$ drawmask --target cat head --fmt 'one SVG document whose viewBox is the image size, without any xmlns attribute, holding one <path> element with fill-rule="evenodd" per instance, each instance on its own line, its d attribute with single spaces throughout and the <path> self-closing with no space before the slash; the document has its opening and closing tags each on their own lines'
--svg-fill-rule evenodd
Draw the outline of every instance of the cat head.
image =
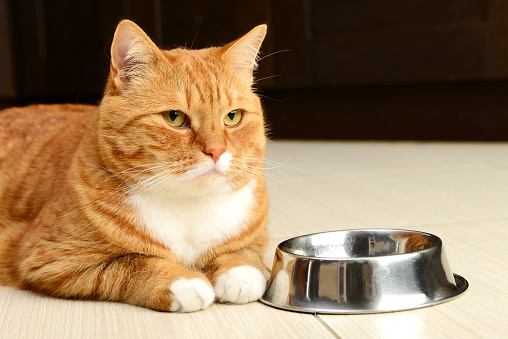
<svg viewBox="0 0 508 339">
<path fill-rule="evenodd" d="M 256 57 L 266 33 L 266 25 L 257 26 L 244 36 L 224 46 L 195 50 L 184 49 L 160 50 L 137 25 L 125 19 L 117 27 L 111 49 L 111 70 L 103 99 L 100 105 L 98 123 L 101 156 L 108 169 L 120 175 L 134 187 L 146 190 L 148 186 L 161 192 L 168 192 L 179 186 L 186 192 L 200 194 L 219 189 L 236 189 L 252 181 L 263 180 L 261 166 L 265 145 L 264 118 L 259 98 L 253 91 L 253 72 L 256 67 Z"/>
</svg>

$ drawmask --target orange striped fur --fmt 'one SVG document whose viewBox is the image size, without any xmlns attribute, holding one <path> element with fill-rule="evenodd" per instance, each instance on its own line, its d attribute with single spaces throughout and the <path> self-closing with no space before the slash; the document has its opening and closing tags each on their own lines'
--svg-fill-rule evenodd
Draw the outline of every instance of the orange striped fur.
<svg viewBox="0 0 508 339">
<path fill-rule="evenodd" d="M 198 50 L 160 50 L 137 25 L 124 19 L 118 26 L 112 46 L 111 72 L 102 101 L 98 107 L 81 105 L 41 105 L 7 109 L 0 112 L 0 273 L 0 283 L 57 297 L 119 301 L 163 311 L 195 311 L 205 308 L 216 298 L 226 302 L 241 303 L 258 299 L 264 291 L 265 273 L 262 258 L 267 242 L 266 224 L 268 203 L 262 167 L 265 144 L 263 113 L 259 98 L 253 93 L 252 86 L 257 53 L 266 33 L 266 25 L 258 26 L 241 38 L 225 46 Z M 170 126 L 162 114 L 174 110 L 187 115 L 187 125 L 180 128 Z M 226 115 L 235 110 L 244 112 L 240 123 L 234 127 L 225 126 Z"/>
</svg>

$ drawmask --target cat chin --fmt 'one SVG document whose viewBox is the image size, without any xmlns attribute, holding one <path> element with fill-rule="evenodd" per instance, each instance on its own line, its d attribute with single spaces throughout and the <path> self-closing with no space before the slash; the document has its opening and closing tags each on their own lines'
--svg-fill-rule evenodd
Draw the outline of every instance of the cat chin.
<svg viewBox="0 0 508 339">
<path fill-rule="evenodd" d="M 147 191 L 148 194 L 153 193 L 153 196 L 160 196 L 160 198 L 167 198 L 190 199 L 211 196 L 224 195 L 230 193 L 233 189 L 225 176 L 219 176 L 212 178 L 200 177 L 189 178 L 183 179 L 175 184 L 171 182 L 168 186 L 172 187 L 169 189 L 155 189 L 153 192 Z"/>
<path fill-rule="evenodd" d="M 219 168 L 213 164 L 206 163 L 195 168 L 191 170 L 184 174 L 184 179 L 191 181 L 193 180 L 206 182 L 209 183 L 214 183 L 218 181 L 223 181 L 226 177 L 226 170 Z"/>
<path fill-rule="evenodd" d="M 189 180 L 182 193 L 193 196 L 204 196 L 212 194 L 225 194 L 230 193 L 232 189 L 227 179 L 224 175 L 220 174 L 206 174 Z"/>
<path fill-rule="evenodd" d="M 225 175 L 215 170 L 211 170 L 211 171 L 205 173 L 195 178 L 194 180 L 201 182 L 205 184 L 214 185 L 219 185 L 226 184 L 226 179 Z"/>
</svg>

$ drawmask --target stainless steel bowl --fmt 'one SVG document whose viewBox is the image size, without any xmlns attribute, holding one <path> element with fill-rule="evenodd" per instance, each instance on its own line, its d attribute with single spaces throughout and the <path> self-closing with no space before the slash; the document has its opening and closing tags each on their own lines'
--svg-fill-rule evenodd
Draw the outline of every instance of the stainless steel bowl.
<svg viewBox="0 0 508 339">
<path fill-rule="evenodd" d="M 468 282 L 460 276 L 452 273 L 440 238 L 431 234 L 415 231 L 384 229 L 366 229 L 337 231 L 306 235 L 286 240 L 278 245 L 267 290 L 261 301 L 268 305 L 284 309 L 303 312 L 340 314 L 385 312 L 405 310 L 429 306 L 448 301 L 458 296 L 468 288 Z"/>
</svg>

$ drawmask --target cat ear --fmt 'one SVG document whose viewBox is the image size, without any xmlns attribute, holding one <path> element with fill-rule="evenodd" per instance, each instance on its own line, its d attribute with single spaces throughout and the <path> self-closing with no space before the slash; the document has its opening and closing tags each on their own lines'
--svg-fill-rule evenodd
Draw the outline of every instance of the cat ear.
<svg viewBox="0 0 508 339">
<path fill-rule="evenodd" d="M 258 53 L 267 31 L 267 25 L 263 24 L 257 26 L 240 38 L 223 47 L 226 50 L 223 56 L 234 68 L 238 72 L 247 73 L 252 76 L 253 70 L 257 68 L 257 64 L 256 60 Z"/>
<path fill-rule="evenodd" d="M 160 52 L 158 48 L 138 25 L 131 21 L 127 20 L 123 20 L 117 26 L 111 48 L 111 72 L 112 78 L 116 87 L 121 90 L 125 90 L 129 84 L 129 82 L 138 76 L 142 76 L 144 67 L 145 66 L 155 61 Z"/>
</svg>

